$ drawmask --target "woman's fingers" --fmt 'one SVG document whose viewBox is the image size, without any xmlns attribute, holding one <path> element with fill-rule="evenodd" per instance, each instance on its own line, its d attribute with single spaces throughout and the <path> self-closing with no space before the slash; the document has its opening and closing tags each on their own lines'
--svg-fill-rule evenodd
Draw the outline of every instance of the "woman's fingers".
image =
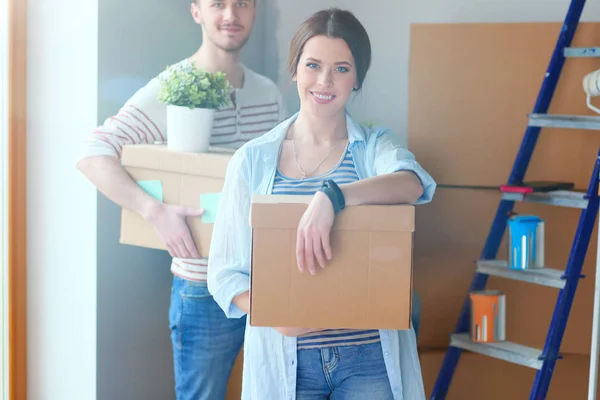
<svg viewBox="0 0 600 400">
<path fill-rule="evenodd" d="M 313 241 L 314 234 L 313 237 L 307 232 L 304 238 L 304 260 L 307 268 L 312 275 L 316 275 L 316 271 L 314 263 Z"/>
<path fill-rule="evenodd" d="M 328 231 L 323 233 L 321 238 L 323 250 L 324 250 L 325 256 L 329 262 L 332 258 L 332 252 L 330 240 L 331 231 L 329 229 Z"/>
<path fill-rule="evenodd" d="M 298 268 L 300 272 L 304 272 L 305 268 L 304 261 L 304 238 L 303 234 L 301 230 L 298 230 L 297 234 L 296 255 Z"/>
<path fill-rule="evenodd" d="M 324 254 L 323 250 L 322 237 L 319 235 L 314 235 L 313 240 L 313 251 L 316 258 L 321 268 L 325 268 L 326 263 Z"/>
<path fill-rule="evenodd" d="M 316 263 L 322 268 L 326 267 L 328 261 L 332 259 L 332 252 L 330 242 L 330 232 L 306 229 L 307 228 L 299 228 L 297 234 L 296 255 L 299 271 L 303 272 L 307 269 L 312 275 L 316 275 Z"/>
</svg>

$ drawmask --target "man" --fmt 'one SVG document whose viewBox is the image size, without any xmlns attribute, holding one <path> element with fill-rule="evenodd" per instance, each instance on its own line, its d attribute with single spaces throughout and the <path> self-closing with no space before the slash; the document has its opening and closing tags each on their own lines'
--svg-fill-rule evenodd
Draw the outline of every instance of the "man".
<svg viewBox="0 0 600 400">
<path fill-rule="evenodd" d="M 86 144 L 83 157 L 77 166 L 103 194 L 122 207 L 135 211 L 152 224 L 173 258 L 171 269 L 174 276 L 169 315 L 174 358 L 175 388 L 178 400 L 216 400 L 224 398 L 230 373 L 244 338 L 245 319 L 228 319 L 210 295 L 206 283 L 207 260 L 200 258 L 185 220 L 189 216 L 200 216 L 201 210 L 160 203 L 143 191 L 123 169 L 119 159 L 123 145 L 138 143 L 150 143 L 167 139 L 166 122 L 166 105 L 157 101 L 160 83 L 156 77 L 129 99 L 116 115 L 106 120 L 103 125 L 94 130 Z M 255 18 L 256 8 L 255 0 L 196 0 L 191 5 L 192 18 L 202 27 L 203 42 L 197 52 L 181 63 L 195 62 L 196 66 L 211 72 L 224 72 L 235 90 L 232 94 L 233 107 L 216 111 L 211 145 L 236 149 L 246 142 L 268 131 L 285 118 L 280 93 L 272 81 L 248 69 L 239 62 L 240 51 L 249 38 Z"/>
</svg>

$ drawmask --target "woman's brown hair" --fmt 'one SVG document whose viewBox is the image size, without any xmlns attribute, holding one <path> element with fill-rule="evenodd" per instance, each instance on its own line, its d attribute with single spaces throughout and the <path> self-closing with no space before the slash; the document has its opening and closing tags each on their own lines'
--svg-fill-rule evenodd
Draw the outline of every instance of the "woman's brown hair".
<svg viewBox="0 0 600 400">
<path fill-rule="evenodd" d="M 295 76 L 302 52 L 307 41 L 313 37 L 322 35 L 331 38 L 338 38 L 344 40 L 350 49 L 355 61 L 358 87 L 360 91 L 371 61 L 371 47 L 369 37 L 365 29 L 352 12 L 335 8 L 325 9 L 314 14 L 300 25 L 296 31 L 291 41 L 287 66 L 292 76 Z"/>
</svg>

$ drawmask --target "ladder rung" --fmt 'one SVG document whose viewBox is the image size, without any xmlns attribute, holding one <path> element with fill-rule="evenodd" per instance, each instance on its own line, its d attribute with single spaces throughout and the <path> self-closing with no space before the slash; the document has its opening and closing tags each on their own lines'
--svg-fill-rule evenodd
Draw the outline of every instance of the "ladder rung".
<svg viewBox="0 0 600 400">
<path fill-rule="evenodd" d="M 600 130 L 600 117 L 593 116 L 571 115 L 561 115 L 539 114 L 529 114 L 529 126 L 536 127 L 561 128 L 596 130 Z"/>
<path fill-rule="evenodd" d="M 565 57 L 600 57 L 600 47 L 568 47 L 570 48 L 565 48 L 563 53 Z"/>
<path fill-rule="evenodd" d="M 528 194 L 506 192 L 502 193 L 502 199 L 512 201 L 531 202 L 557 206 L 584 209 L 588 207 L 588 200 L 586 197 L 586 193 L 574 191 L 558 190 L 559 191 L 543 192 L 535 192 Z"/>
<path fill-rule="evenodd" d="M 506 341 L 494 343 L 476 343 L 471 340 L 468 333 L 451 334 L 450 345 L 454 347 L 506 361 L 515 364 L 517 364 L 536 369 L 541 369 L 543 360 L 539 359 L 542 352 L 541 350 Z"/>
<path fill-rule="evenodd" d="M 521 281 L 562 289 L 565 285 L 565 280 L 561 278 L 564 274 L 564 271 L 549 268 L 545 268 L 522 270 L 509 269 L 507 261 L 501 260 L 479 260 L 477 263 L 477 272 L 479 273 L 515 280 Z"/>
</svg>

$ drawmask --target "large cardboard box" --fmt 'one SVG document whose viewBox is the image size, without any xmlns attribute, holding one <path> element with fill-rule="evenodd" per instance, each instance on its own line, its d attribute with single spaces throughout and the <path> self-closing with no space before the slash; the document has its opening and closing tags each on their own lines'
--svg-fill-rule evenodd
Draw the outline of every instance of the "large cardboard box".
<svg viewBox="0 0 600 400">
<path fill-rule="evenodd" d="M 227 166 L 234 152 L 228 149 L 212 148 L 206 153 L 188 153 L 169 150 L 165 145 L 145 145 L 124 145 L 122 156 L 122 164 L 133 179 L 149 193 L 165 203 L 197 208 L 205 208 L 207 212 L 201 217 L 188 217 L 187 222 L 201 257 L 207 257 L 209 251 L 214 219 L 220 193 L 222 189 Z M 138 214 L 126 209 L 122 209 L 120 243 L 158 249 L 166 249 L 166 247 L 152 226 Z"/>
<path fill-rule="evenodd" d="M 310 200 L 310 196 L 256 195 L 252 200 L 251 210 L 252 244 L 251 301 L 250 323 L 254 326 L 269 326 L 344 329 L 409 329 L 411 313 L 413 242 L 415 211 L 412 205 L 383 206 L 378 205 L 349 206 L 336 217 L 331 236 L 333 258 L 324 269 L 319 269 L 314 277 L 307 271 L 301 274 L 297 268 L 296 253 L 297 226 Z"/>
<path fill-rule="evenodd" d="M 226 395 L 224 400 L 240 400 L 242 393 L 243 364 L 243 346 L 239 353 L 231 372 L 228 382 Z"/>
</svg>

